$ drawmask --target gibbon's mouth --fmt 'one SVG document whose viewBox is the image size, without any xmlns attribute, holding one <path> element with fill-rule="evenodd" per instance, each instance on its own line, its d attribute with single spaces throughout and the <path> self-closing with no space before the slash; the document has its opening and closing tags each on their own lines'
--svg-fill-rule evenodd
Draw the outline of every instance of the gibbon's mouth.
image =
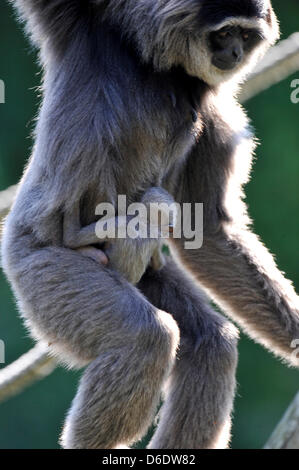
<svg viewBox="0 0 299 470">
<path fill-rule="evenodd" d="M 212 60 L 212 64 L 217 68 L 222 71 L 232 71 L 240 65 L 240 61 L 237 60 L 233 62 L 231 61 L 228 62 L 220 58 L 214 57 Z"/>
<path fill-rule="evenodd" d="M 242 59 L 235 58 L 237 59 L 233 60 L 227 60 L 223 59 L 220 57 L 213 57 L 212 60 L 212 64 L 218 69 L 224 71 L 222 72 L 229 71 L 236 69 L 242 63 Z"/>
</svg>

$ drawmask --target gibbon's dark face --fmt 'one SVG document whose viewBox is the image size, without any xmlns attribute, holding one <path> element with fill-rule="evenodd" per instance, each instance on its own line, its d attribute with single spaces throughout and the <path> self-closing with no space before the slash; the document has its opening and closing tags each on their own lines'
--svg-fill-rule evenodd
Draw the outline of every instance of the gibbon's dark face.
<svg viewBox="0 0 299 470">
<path fill-rule="evenodd" d="M 228 26 L 220 29 L 209 34 L 209 44 L 212 54 L 211 61 L 214 66 L 223 71 L 231 70 L 235 69 L 254 48 L 265 39 L 262 32 L 260 30 L 254 29 L 244 28 L 240 26 Z"/>
<path fill-rule="evenodd" d="M 189 39 L 187 60 L 184 65 L 188 73 L 197 76 L 211 86 L 217 86 L 227 81 L 238 83 L 242 82 L 271 44 L 275 42 L 279 36 L 279 28 L 276 18 L 269 1 L 265 0 L 246 0 L 242 1 L 228 0 L 213 0 L 203 3 L 199 13 L 199 29 L 197 40 Z"/>
</svg>

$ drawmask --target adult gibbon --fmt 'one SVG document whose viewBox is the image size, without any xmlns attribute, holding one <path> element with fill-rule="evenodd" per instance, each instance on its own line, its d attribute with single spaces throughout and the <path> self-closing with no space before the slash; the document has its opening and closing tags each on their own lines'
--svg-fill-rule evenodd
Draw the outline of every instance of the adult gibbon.
<svg viewBox="0 0 299 470">
<path fill-rule="evenodd" d="M 242 186 L 248 179 L 254 143 L 246 117 L 234 99 L 236 87 L 265 51 L 279 37 L 278 24 L 268 0 L 68 0 L 11 0 L 36 45 L 44 68 L 44 97 L 37 124 L 34 150 L 20 185 L 16 200 L 5 224 L 2 251 L 5 272 L 13 287 L 22 314 L 34 338 L 49 343 L 51 350 L 70 366 L 87 366 L 62 432 L 61 443 L 64 448 L 112 448 L 131 444 L 144 435 L 154 417 L 163 387 L 165 396 L 158 427 L 148 447 L 182 449 L 227 447 L 235 383 L 237 330 L 230 322 L 212 309 L 198 286 L 202 286 L 247 333 L 279 356 L 298 365 L 292 354 L 291 341 L 299 337 L 298 299 L 290 282 L 278 271 L 270 254 L 248 227 L 249 221 L 242 198 Z M 164 188 L 178 204 L 202 202 L 204 206 L 204 242 L 200 249 L 185 249 L 186 238 L 170 237 L 169 244 L 174 255 L 159 271 L 149 265 L 136 286 L 108 262 L 97 262 L 97 247 L 105 259 L 105 245 L 100 245 L 94 229 L 97 222 L 96 207 L 101 202 L 117 204 L 118 195 L 126 195 L 129 202 L 138 202 L 151 187 Z"/>
</svg>

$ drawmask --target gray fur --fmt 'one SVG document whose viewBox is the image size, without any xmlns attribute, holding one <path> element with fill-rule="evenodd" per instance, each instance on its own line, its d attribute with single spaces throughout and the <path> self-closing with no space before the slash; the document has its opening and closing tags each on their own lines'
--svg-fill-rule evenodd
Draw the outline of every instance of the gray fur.
<svg viewBox="0 0 299 470">
<path fill-rule="evenodd" d="M 150 267 L 138 285 L 139 288 L 153 304 L 165 311 L 169 311 L 179 326 L 181 338 L 177 361 L 170 377 L 164 388 L 165 402 L 160 412 L 159 427 L 148 447 L 155 449 L 174 449 L 221 448 L 226 447 L 230 437 L 230 416 L 235 388 L 235 371 L 237 363 L 237 343 L 238 333 L 236 328 L 227 320 L 211 309 L 205 296 L 172 260 L 168 260 L 163 269 L 157 272 Z"/>
<path fill-rule="evenodd" d="M 114 238 L 107 236 L 101 239 L 96 229 L 96 222 L 82 228 L 80 220 L 80 208 L 78 203 L 71 212 L 65 213 L 63 219 L 63 245 L 68 248 L 77 249 L 88 257 L 105 264 L 109 264 L 110 268 L 122 274 L 131 284 L 136 284 L 140 280 L 148 265 L 155 266 L 155 269 L 161 269 L 164 263 L 162 252 L 162 236 L 169 236 L 169 229 L 173 230 L 176 218 L 176 208 L 171 209 L 171 205 L 174 204 L 174 199 L 168 192 L 161 188 L 150 187 L 142 197 L 140 202 L 146 210 L 146 220 L 140 220 L 144 225 L 143 231 L 147 238 L 143 238 L 140 228 L 134 230 L 134 234 L 137 238 L 117 238 L 118 230 L 122 228 L 126 230 L 130 221 L 133 222 L 134 215 L 105 219 L 105 224 L 109 225 L 111 221 L 115 227 Z M 152 227 L 156 228 L 155 238 L 150 238 L 150 230 Z M 98 245 L 101 244 L 102 250 L 93 248 L 88 245 Z M 156 211 L 152 212 L 152 206 L 156 207 Z M 167 226 L 162 226 L 167 222 Z"/>
<path fill-rule="evenodd" d="M 154 415 L 162 387 L 165 391 L 165 402 L 151 448 L 205 448 L 226 447 L 229 439 L 231 409 L 234 396 L 237 334 L 235 328 L 207 305 L 197 284 L 201 283 L 246 331 L 276 354 L 291 362 L 291 341 L 299 337 L 298 299 L 291 285 L 275 267 L 273 259 L 248 228 L 249 220 L 242 199 L 242 186 L 248 179 L 254 145 L 244 112 L 234 103 L 233 86 L 223 94 L 220 82 L 234 78 L 211 67 L 206 35 L 210 25 L 200 23 L 207 0 L 13 0 L 35 43 L 39 45 L 44 69 L 44 98 L 37 125 L 34 151 L 23 177 L 15 203 L 5 223 L 2 250 L 3 267 L 18 299 L 20 310 L 34 338 L 50 343 L 53 353 L 70 366 L 88 365 L 67 418 L 61 441 L 64 448 L 111 448 L 130 444 L 143 436 Z M 184 250 L 183 239 L 170 241 L 176 260 L 189 274 L 170 261 L 158 272 L 149 267 L 136 287 L 109 265 L 105 266 L 75 250 L 64 219 L 77 215 L 87 246 L 96 222 L 95 207 L 101 202 L 110 202 L 116 206 L 118 194 L 127 194 L 128 202 L 139 201 L 147 190 L 154 186 L 165 188 L 177 202 L 204 202 L 205 239 L 201 250 Z M 265 0 L 265 6 L 257 20 L 268 32 L 257 53 L 261 53 L 277 36 L 277 23 L 269 2 Z M 254 50 L 243 63 L 245 72 L 254 59 Z M 236 76 L 239 81 L 244 73 L 240 66 Z M 245 0 L 249 3 L 262 5 L 261 0 Z M 227 0 L 222 5 L 237 3 Z"/>
<path fill-rule="evenodd" d="M 148 265 L 154 266 L 157 270 L 162 268 L 164 261 L 162 250 L 162 237 L 170 234 L 169 230 L 174 228 L 176 217 L 176 209 L 174 205 L 172 211 L 171 209 L 174 200 L 170 194 L 162 188 L 150 187 L 142 197 L 140 202 L 146 210 L 146 216 L 145 220 L 140 220 L 144 225 L 142 235 L 140 225 L 136 230 L 134 227 L 134 234 L 137 238 L 117 238 L 118 230 L 122 228 L 126 229 L 130 221 L 133 222 L 134 215 L 105 219 L 105 224 L 108 225 L 111 221 L 115 227 L 115 237 L 109 237 L 101 238 L 98 234 L 96 228 L 96 223 L 94 223 L 82 228 L 80 221 L 80 209 L 79 204 L 70 212 L 64 214 L 63 227 L 63 242 L 64 246 L 72 249 L 80 249 L 80 252 L 97 261 L 107 264 L 109 259 L 109 267 L 122 274 L 130 283 L 135 284 L 140 280 Z M 150 228 L 155 228 L 157 233 L 154 233 L 155 237 L 150 238 Z M 102 250 L 90 248 L 89 245 L 98 245 L 100 242 Z M 153 213 L 153 206 L 157 209 Z M 147 238 L 141 236 L 146 234 Z M 167 222 L 167 227 L 163 226 Z"/>
<path fill-rule="evenodd" d="M 124 239 L 118 238 L 111 240 L 105 248 L 105 252 L 108 257 L 110 267 L 123 275 L 127 280 L 133 284 L 137 284 L 149 265 L 153 266 L 156 270 L 160 270 L 164 264 L 164 257 L 162 253 L 162 237 L 165 229 L 168 230 L 175 225 L 175 214 L 170 210 L 169 215 L 163 211 L 163 204 L 165 204 L 165 208 L 170 207 L 175 201 L 169 193 L 161 188 L 152 187 L 146 191 L 141 200 L 147 212 L 146 227 L 148 238 L 141 238 L 139 235 L 135 240 L 128 237 Z M 157 234 L 158 238 L 150 238 L 149 230 L 158 222 L 156 228 L 158 232 Z M 156 213 L 162 217 L 159 221 L 154 219 L 154 213 L 151 212 L 151 208 L 156 205 L 157 210 Z M 160 224 L 167 221 L 167 228 Z M 130 219 L 129 215 L 126 219 Z"/>
</svg>

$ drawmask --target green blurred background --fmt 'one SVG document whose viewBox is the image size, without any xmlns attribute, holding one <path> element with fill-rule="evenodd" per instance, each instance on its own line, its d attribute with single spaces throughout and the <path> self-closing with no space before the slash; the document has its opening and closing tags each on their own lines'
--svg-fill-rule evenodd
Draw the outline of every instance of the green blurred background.
<svg viewBox="0 0 299 470">
<path fill-rule="evenodd" d="M 298 292 L 299 282 L 298 261 L 299 215 L 299 105 L 290 103 L 291 80 L 299 77 L 299 72 L 245 104 L 262 145 L 258 148 L 253 177 L 247 188 L 248 201 L 251 215 L 255 221 L 255 229 L 276 257 L 279 266 L 294 283 Z M 35 89 L 40 83 L 40 73 L 35 56 L 13 16 L 11 8 L 1 0 L 0 11 L 0 79 L 4 80 L 6 87 L 6 104 L 0 104 L 0 191 L 18 181 L 30 152 L 32 142 L 30 136 L 38 106 L 38 94 Z M 263 446 L 280 417 L 298 389 L 299 375 L 297 371 L 289 369 L 256 344 L 242 336 L 240 343 L 240 355 L 238 371 L 238 392 L 235 406 L 232 448 L 259 448 Z M 59 368 L 50 376 L 0 406 L 0 448 L 57 448 L 58 437 L 64 417 L 76 390 L 79 374 Z M 30 348 L 32 343 L 19 318 L 12 293 L 2 273 L 0 271 L 0 338 L 6 343 L 6 363 L 13 361 Z M 292 33 L 299 30 L 299 0 L 275 0 L 273 3 L 281 23 L 282 38 L 286 38 Z"/>
</svg>

